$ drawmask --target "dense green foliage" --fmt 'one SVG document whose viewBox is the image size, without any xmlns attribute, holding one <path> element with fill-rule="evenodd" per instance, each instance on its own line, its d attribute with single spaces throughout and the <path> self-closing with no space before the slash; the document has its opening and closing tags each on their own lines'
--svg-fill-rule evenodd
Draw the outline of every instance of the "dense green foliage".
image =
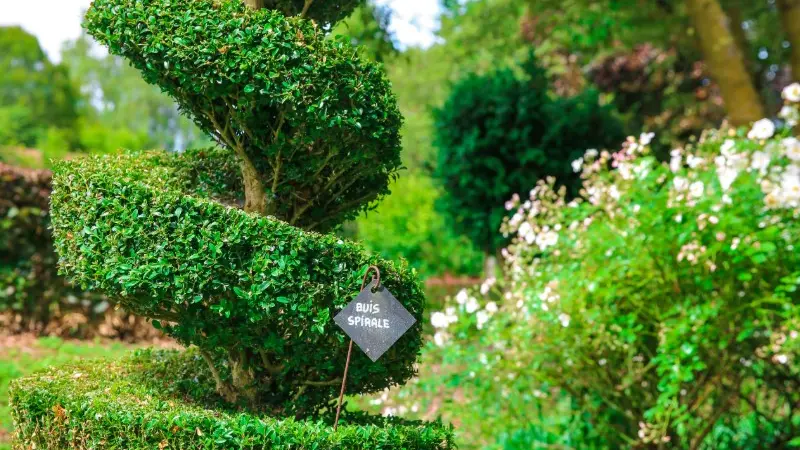
<svg viewBox="0 0 800 450">
<path fill-rule="evenodd" d="M 134 340 L 159 335 L 144 320 L 134 317 L 122 310 L 114 310 L 103 295 L 82 290 L 58 275 L 57 262 L 50 226 L 49 199 L 51 188 L 51 175 L 49 171 L 22 169 L 0 163 L 0 329 L 6 332 L 20 332 L 24 331 L 74 337 L 100 336 Z M 190 171 L 186 167 L 187 179 L 191 179 Z"/>
<path fill-rule="evenodd" d="M 9 313 L 20 319 L 20 328 L 32 330 L 42 329 L 55 317 L 62 316 L 71 311 L 79 311 L 91 317 L 102 314 L 109 307 L 100 296 L 86 294 L 72 287 L 61 277 L 57 276 L 56 257 L 53 249 L 48 210 L 51 176 L 49 171 L 20 169 L 0 163 L 0 287 L 0 313 Z M 73 301 L 67 301 L 68 295 Z"/>
<path fill-rule="evenodd" d="M 386 259 L 393 260 L 403 258 L 424 277 L 430 277 L 447 273 L 453 275 L 476 275 L 481 273 L 483 255 L 466 237 L 455 235 L 444 219 L 435 209 L 435 202 L 439 195 L 439 191 L 428 177 L 419 176 L 415 177 L 402 177 L 392 185 L 393 194 L 383 201 L 378 208 L 357 220 L 357 236 L 367 249 L 378 253 Z"/>
<path fill-rule="evenodd" d="M 502 205 L 514 193 L 523 192 L 533 181 L 551 176 L 575 195 L 580 179 L 571 166 L 572 161 L 580 158 L 586 148 L 616 147 L 624 136 L 621 124 L 610 107 L 600 105 L 598 95 L 591 91 L 571 98 L 553 99 L 547 94 L 548 83 L 543 70 L 532 60 L 523 65 L 525 76 L 519 76 L 510 69 L 504 69 L 485 75 L 469 75 L 455 85 L 444 105 L 435 111 L 436 144 L 439 150 L 434 176 L 443 187 L 446 195 L 442 197 L 440 206 L 458 232 L 466 235 L 482 250 L 492 253 L 505 242 L 498 231 L 506 212 Z"/>
<path fill-rule="evenodd" d="M 613 94 L 613 104 L 625 115 L 629 128 L 656 132 L 656 139 L 651 145 L 656 156 L 663 160 L 668 159 L 670 150 L 701 134 L 704 130 L 718 126 L 726 115 L 717 87 L 708 83 L 708 70 L 698 63 L 673 50 L 665 51 L 648 44 L 626 51 L 619 51 L 594 61 L 589 72 L 589 78 L 603 92 Z"/>
<path fill-rule="evenodd" d="M 234 410 L 212 400 L 214 389 L 211 377 L 196 352 L 181 353 L 158 351 L 143 351 L 117 362 L 100 361 L 76 364 L 15 381 L 12 387 L 13 416 L 17 424 L 17 442 L 38 448 L 109 449 L 191 448 L 196 449 L 365 449 L 447 450 L 453 448 L 453 432 L 443 425 L 345 413 L 337 431 L 333 431 L 329 416 L 315 421 L 267 417 Z"/>
<path fill-rule="evenodd" d="M 800 209 L 800 144 L 786 129 L 773 135 L 771 122 L 764 120 L 748 131 L 710 130 L 694 146 L 674 151 L 670 163 L 659 163 L 649 152 L 650 135 L 630 139 L 619 153 L 587 152 L 582 170 L 585 179 L 583 195 L 571 202 L 550 183 L 540 182 L 526 197 L 510 202 L 513 215 L 502 228 L 511 237 L 508 275 L 502 283 L 460 293 L 453 303 L 431 317 L 437 333 L 428 358 L 446 362 L 436 373 L 413 389 L 424 391 L 456 385 L 469 409 L 484 413 L 468 417 L 457 407 L 449 413 L 464 420 L 468 440 L 481 441 L 490 448 L 528 448 L 562 443 L 574 448 L 658 448 L 731 449 L 786 448 L 795 438 L 800 371 L 797 364 L 800 284 L 797 219 Z M 420 397 L 406 392 L 398 399 Z"/>
<path fill-rule="evenodd" d="M 328 28 L 348 16 L 360 5 L 365 4 L 364 0 L 343 0 L 325 1 L 303 0 L 260 0 L 261 5 L 265 8 L 279 11 L 287 16 L 296 16 L 301 15 L 306 18 L 311 19 L 324 27 L 322 28 Z"/>
<path fill-rule="evenodd" d="M 87 358 L 116 357 L 130 352 L 130 346 L 117 342 L 100 344 L 81 341 L 67 341 L 54 337 L 48 337 L 34 338 L 22 335 L 19 339 L 5 339 L 4 345 L 0 349 L 0 450 L 10 450 L 10 442 L 13 430 L 13 423 L 9 401 L 9 389 L 12 381 L 56 365 L 62 365 L 76 362 Z"/>
<path fill-rule="evenodd" d="M 380 66 L 360 58 L 356 49 L 343 41 L 326 39 L 325 33 L 309 21 L 265 9 L 252 11 L 239 0 L 164 1 L 130 2 L 122 0 L 95 0 L 87 15 L 87 31 L 108 47 L 112 53 L 127 57 L 148 82 L 159 85 L 207 133 L 235 152 L 242 166 L 247 210 L 275 216 L 304 229 L 326 230 L 354 217 L 388 192 L 388 184 L 401 164 L 399 130 L 402 120 L 389 84 Z"/>
<path fill-rule="evenodd" d="M 338 391 L 347 348 L 344 335 L 331 318 L 358 293 L 362 275 L 370 263 L 381 268 L 381 281 L 419 321 L 422 317 L 423 295 L 411 271 L 367 255 L 359 246 L 328 235 L 305 232 L 271 218 L 255 216 L 201 197 L 223 191 L 219 179 L 194 178 L 200 184 L 191 184 L 185 175 L 193 172 L 163 159 L 198 160 L 194 155 L 167 156 L 142 154 L 133 156 L 107 156 L 60 164 L 55 171 L 52 207 L 54 233 L 63 271 L 83 287 L 112 294 L 117 302 L 130 311 L 153 319 L 168 333 L 184 343 L 199 345 L 209 359 L 225 359 L 225 364 L 217 363 L 220 387 L 232 399 L 253 405 L 267 405 L 277 411 L 311 412 L 327 403 Z M 408 380 L 414 373 L 412 366 L 421 345 L 418 324 L 375 364 L 359 351 L 352 361 L 348 385 L 349 392 L 373 392 Z"/>
<path fill-rule="evenodd" d="M 75 139 L 74 126 L 78 116 L 74 103 L 78 94 L 70 82 L 66 67 L 59 65 L 54 65 L 47 59 L 36 38 L 18 27 L 0 27 L 0 143 L 32 146 L 50 129 L 61 130 L 67 134 L 67 144 L 71 145 Z"/>
</svg>

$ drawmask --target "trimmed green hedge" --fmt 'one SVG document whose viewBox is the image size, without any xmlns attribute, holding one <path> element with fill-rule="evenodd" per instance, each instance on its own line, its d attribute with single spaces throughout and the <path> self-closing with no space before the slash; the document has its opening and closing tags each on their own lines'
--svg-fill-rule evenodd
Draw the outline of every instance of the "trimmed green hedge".
<svg viewBox="0 0 800 450">
<path fill-rule="evenodd" d="M 280 11 L 295 12 L 304 2 L 296 0 L 264 1 L 269 9 L 252 10 L 239 0 L 95 0 L 87 12 L 85 25 L 88 32 L 113 53 L 127 58 L 146 80 L 174 98 L 181 110 L 211 137 L 237 154 L 245 180 L 248 211 L 275 216 L 305 230 L 328 231 L 374 206 L 375 202 L 389 193 L 388 186 L 402 166 L 400 140 L 402 118 L 382 66 L 359 55 L 359 50 L 344 40 L 330 39 L 323 28 L 304 18 L 284 16 Z M 316 0 L 310 10 L 334 19 L 351 11 L 357 0 Z"/>
<path fill-rule="evenodd" d="M 218 367 L 220 386 L 228 384 L 247 393 L 246 404 L 262 404 L 272 412 L 294 411 L 298 416 L 315 412 L 337 396 L 347 350 L 347 339 L 331 318 L 357 295 L 365 272 L 370 263 L 380 267 L 382 284 L 395 294 L 418 321 L 376 364 L 360 351 L 355 351 L 348 380 L 348 393 L 375 392 L 409 380 L 414 374 L 414 364 L 422 343 L 421 330 L 424 295 L 413 271 L 367 254 L 360 246 L 329 235 L 306 232 L 275 219 L 257 216 L 202 198 L 210 190 L 187 182 L 182 164 L 167 161 L 172 157 L 157 154 L 103 156 L 59 163 L 55 170 L 52 200 L 53 228 L 62 271 L 84 288 L 110 293 L 126 310 L 154 319 L 154 323 L 183 343 L 198 345 Z M 179 190 L 195 192 L 195 196 L 186 196 Z"/>
<path fill-rule="evenodd" d="M 330 416 L 302 421 L 291 418 L 274 418 L 228 409 L 213 400 L 213 383 L 197 352 L 143 351 L 116 362 L 104 361 L 86 362 L 73 366 L 54 369 L 44 373 L 15 381 L 11 388 L 12 414 L 16 423 L 15 444 L 22 448 L 94 450 L 119 449 L 261 449 L 280 450 L 371 449 L 445 450 L 454 448 L 452 428 L 438 423 L 415 422 L 345 413 L 336 432 L 332 430 Z"/>
</svg>

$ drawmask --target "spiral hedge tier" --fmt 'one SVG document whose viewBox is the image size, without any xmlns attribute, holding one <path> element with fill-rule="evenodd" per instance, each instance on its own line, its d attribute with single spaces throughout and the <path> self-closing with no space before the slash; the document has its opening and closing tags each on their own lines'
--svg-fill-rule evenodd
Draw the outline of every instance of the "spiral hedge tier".
<svg viewBox="0 0 800 450">
<path fill-rule="evenodd" d="M 302 17 L 284 15 L 297 12 L 302 0 L 265 0 L 265 9 L 253 10 L 239 0 L 95 0 L 86 15 L 86 30 L 113 53 L 127 58 L 146 80 L 174 98 L 181 110 L 204 131 L 236 155 L 244 182 L 245 209 L 265 215 L 272 215 L 306 230 L 327 231 L 373 206 L 377 200 L 389 193 L 388 185 L 401 167 L 400 134 L 402 118 L 389 82 L 381 65 L 362 57 L 347 40 L 329 37 L 321 26 Z M 350 12 L 357 2 L 350 0 L 318 0 L 311 2 L 310 13 L 316 11 L 330 19 Z"/>
<path fill-rule="evenodd" d="M 51 369 L 43 373 L 13 381 L 10 391 L 12 416 L 17 426 L 14 439 L 19 448 L 94 450 L 206 449 L 266 450 L 373 450 L 377 449 L 446 450 L 455 448 L 452 428 L 441 424 L 377 417 L 345 412 L 337 430 L 332 430 L 330 416 L 309 420 L 270 417 L 237 410 L 215 402 L 213 381 L 200 356 L 193 350 L 183 352 L 146 350 L 117 361 L 90 361 L 71 366 Z"/>
<path fill-rule="evenodd" d="M 413 366 L 423 341 L 420 335 L 424 295 L 412 269 L 367 254 L 359 245 L 328 235 L 304 231 L 272 217 L 257 216 L 230 205 L 238 199 L 236 176 L 226 176 L 224 168 L 233 164 L 226 150 L 203 150 L 174 155 L 156 152 L 96 157 L 58 163 L 54 171 L 52 201 L 52 224 L 61 270 L 82 287 L 107 293 L 128 311 L 153 319 L 153 323 L 184 344 L 195 344 L 213 371 L 219 392 L 228 400 L 280 413 L 310 414 L 325 407 L 338 393 L 347 350 L 347 339 L 331 318 L 357 294 L 368 265 L 380 266 L 382 282 L 419 321 L 375 364 L 361 352 L 355 352 L 348 380 L 348 393 L 371 393 L 406 381 L 415 374 Z M 214 176 L 201 175 L 209 164 L 219 167 Z"/>
</svg>

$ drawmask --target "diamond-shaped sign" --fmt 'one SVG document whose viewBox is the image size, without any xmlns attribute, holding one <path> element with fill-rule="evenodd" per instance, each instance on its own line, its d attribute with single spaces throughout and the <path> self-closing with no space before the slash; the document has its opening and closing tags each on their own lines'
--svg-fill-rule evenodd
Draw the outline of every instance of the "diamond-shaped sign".
<svg viewBox="0 0 800 450">
<path fill-rule="evenodd" d="M 373 292 L 376 282 L 373 280 L 343 309 L 333 319 L 345 332 L 367 355 L 374 363 L 378 359 L 417 321 L 388 290 L 381 286 Z"/>
</svg>

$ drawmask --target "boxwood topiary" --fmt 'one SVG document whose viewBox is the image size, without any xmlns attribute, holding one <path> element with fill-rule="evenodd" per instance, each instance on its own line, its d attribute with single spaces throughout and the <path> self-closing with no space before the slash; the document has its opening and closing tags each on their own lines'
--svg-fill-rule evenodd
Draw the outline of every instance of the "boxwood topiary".
<svg viewBox="0 0 800 450">
<path fill-rule="evenodd" d="M 210 375 L 197 352 L 144 351 L 115 362 L 95 361 L 57 369 L 13 382 L 10 391 L 13 417 L 17 425 L 15 438 L 18 443 L 25 442 L 27 448 L 60 449 L 68 448 L 101 450 L 120 449 L 132 450 L 155 449 L 264 449 L 279 450 L 386 449 L 439 450 L 453 448 L 453 430 L 438 423 L 428 423 L 345 413 L 336 432 L 331 428 L 329 415 L 313 420 L 278 419 L 239 411 L 208 400 L 214 388 Z"/>
<path fill-rule="evenodd" d="M 303 231 L 275 219 L 256 216 L 202 197 L 213 193 L 204 182 L 193 186 L 182 157 L 146 153 L 120 156 L 103 156 L 61 163 L 56 167 L 52 199 L 52 221 L 62 270 L 84 288 L 114 293 L 115 300 L 129 311 L 155 319 L 154 323 L 187 345 L 196 344 L 215 370 L 219 392 L 230 401 L 265 407 L 274 412 L 311 413 L 328 402 L 338 392 L 347 348 L 344 336 L 330 319 L 357 294 L 365 268 L 374 263 L 381 267 L 382 281 L 420 321 L 425 298 L 411 271 L 366 254 L 359 246 L 333 236 Z M 412 367 L 421 345 L 420 322 L 375 364 L 359 351 L 352 364 L 347 386 L 350 392 L 373 392 L 403 382 L 414 374 Z"/>
<path fill-rule="evenodd" d="M 242 170 L 246 210 L 277 217 L 304 229 L 327 230 L 358 214 L 388 192 L 388 184 L 401 166 L 399 130 L 402 120 L 388 81 L 379 64 L 361 59 L 356 49 L 343 40 L 328 39 L 323 30 L 312 21 L 283 15 L 297 10 L 299 1 L 267 1 L 266 9 L 252 10 L 238 0 L 95 0 L 87 14 L 86 28 L 91 35 L 108 46 L 111 52 L 128 58 L 148 82 L 159 85 L 206 132 L 236 154 Z M 355 1 L 315 1 L 310 8 L 329 18 L 351 10 Z"/>
<path fill-rule="evenodd" d="M 382 67 L 362 59 L 345 41 L 328 39 L 322 30 L 353 8 L 355 0 L 323 1 L 304 0 L 300 12 L 298 1 L 241 0 L 95 0 L 87 14 L 87 30 L 114 53 L 126 56 L 143 75 L 173 97 L 182 110 L 224 147 L 172 155 L 155 152 L 100 157 L 60 163 L 55 169 L 52 202 L 54 234 L 62 271 L 86 288 L 109 293 L 131 311 L 153 319 L 154 324 L 187 345 L 194 344 L 214 383 L 216 395 L 227 403 L 276 416 L 314 417 L 325 413 L 338 392 L 345 363 L 345 335 L 333 325 L 332 316 L 357 294 L 369 264 L 380 266 L 382 284 L 394 293 L 419 322 L 376 363 L 356 351 L 348 379 L 348 393 L 374 392 L 410 379 L 420 347 L 423 294 L 413 271 L 366 254 L 360 246 L 316 231 L 329 230 L 373 205 L 381 197 L 400 166 L 398 131 L 402 121 Z M 293 440 L 274 434 L 275 445 Z"/>
</svg>

